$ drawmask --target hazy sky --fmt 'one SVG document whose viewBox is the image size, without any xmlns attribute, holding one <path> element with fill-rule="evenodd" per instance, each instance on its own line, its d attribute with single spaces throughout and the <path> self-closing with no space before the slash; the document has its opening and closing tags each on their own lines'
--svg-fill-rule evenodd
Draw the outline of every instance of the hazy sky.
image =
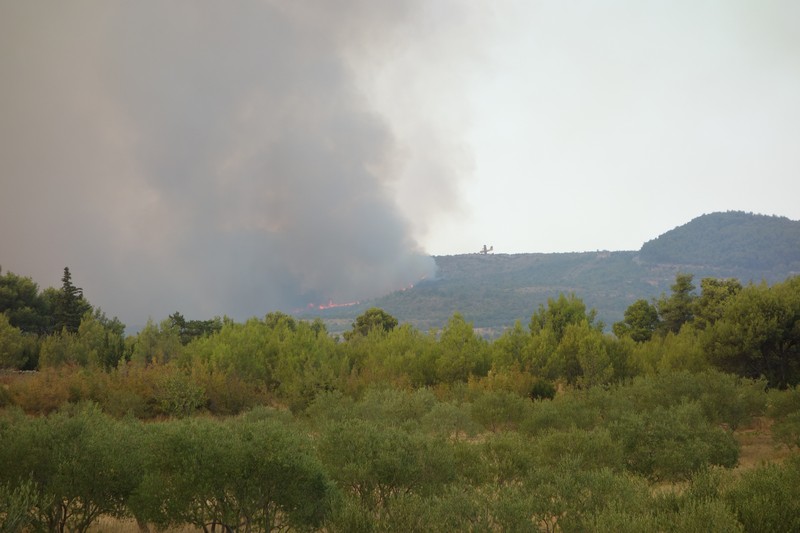
<svg viewBox="0 0 800 533">
<path fill-rule="evenodd" d="M 485 243 L 501 253 L 639 249 L 642 243 L 705 212 L 738 210 L 800 218 L 800 3 L 793 0 L 645 1 L 572 2 L 419 0 L 397 1 L 90 1 L 52 2 L 0 0 L 0 267 L 56 287 L 65 264 L 91 301 L 131 324 L 179 310 L 192 319 L 224 314 L 239 318 L 321 302 L 361 299 L 404 286 L 433 273 L 430 255 L 476 252 Z"/>
</svg>

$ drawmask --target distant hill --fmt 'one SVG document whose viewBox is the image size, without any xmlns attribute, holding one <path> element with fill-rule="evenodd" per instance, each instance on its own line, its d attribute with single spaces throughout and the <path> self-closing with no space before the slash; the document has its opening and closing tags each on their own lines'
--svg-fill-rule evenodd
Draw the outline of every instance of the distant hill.
<svg viewBox="0 0 800 533">
<path fill-rule="evenodd" d="M 644 244 L 639 252 L 640 259 L 648 263 L 674 263 L 690 265 L 708 265 L 768 272 L 800 271 L 800 221 L 793 221 L 787 218 L 732 211 L 723 213 L 714 213 L 701 216 Z"/>
<path fill-rule="evenodd" d="M 519 319 L 526 326 L 538 306 L 562 293 L 573 293 L 598 312 L 598 318 L 608 326 L 622 319 L 625 309 L 638 298 L 651 299 L 669 291 L 677 272 L 692 273 L 696 286 L 703 277 L 738 278 L 743 282 L 758 281 L 778 282 L 800 272 L 800 223 L 784 218 L 733 212 L 703 215 L 648 242 L 638 251 L 537 254 L 471 254 L 434 257 L 439 270 L 435 279 L 425 280 L 405 291 L 400 291 L 353 306 L 305 313 L 301 317 L 322 317 L 334 332 L 346 330 L 357 315 L 372 306 L 381 307 L 403 322 L 409 322 L 423 330 L 442 327 L 454 312 L 460 312 L 480 331 L 488 336 L 496 335 Z"/>
</svg>

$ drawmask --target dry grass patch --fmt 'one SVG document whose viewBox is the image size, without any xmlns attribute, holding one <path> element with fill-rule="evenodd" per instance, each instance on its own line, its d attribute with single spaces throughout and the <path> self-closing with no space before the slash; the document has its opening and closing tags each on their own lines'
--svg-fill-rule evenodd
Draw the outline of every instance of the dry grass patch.
<svg viewBox="0 0 800 533">
<path fill-rule="evenodd" d="M 774 440 L 771 429 L 772 425 L 772 420 L 765 418 L 759 418 L 748 428 L 737 431 L 733 434 L 740 446 L 739 463 L 736 470 L 746 470 L 754 468 L 766 463 L 780 463 L 795 453 L 789 447 Z"/>
<path fill-rule="evenodd" d="M 105 516 L 101 516 L 89 529 L 89 533 L 141 533 L 145 530 L 141 530 L 134 519 L 121 519 Z M 189 526 L 185 526 L 158 530 L 152 525 L 148 531 L 162 533 L 193 533 L 202 532 L 203 530 Z"/>
</svg>

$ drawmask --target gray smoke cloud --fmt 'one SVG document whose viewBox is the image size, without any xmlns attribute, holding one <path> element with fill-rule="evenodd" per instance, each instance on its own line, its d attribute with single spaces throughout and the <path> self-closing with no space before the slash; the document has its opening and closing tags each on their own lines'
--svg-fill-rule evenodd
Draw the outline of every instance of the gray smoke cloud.
<svg viewBox="0 0 800 533">
<path fill-rule="evenodd" d="M 292 310 L 312 302 L 363 299 L 397 289 L 432 273 L 435 264 L 412 239 L 411 224 L 400 212 L 391 191 L 403 161 L 391 130 L 358 90 L 355 73 L 362 58 L 375 63 L 384 49 L 396 48 L 418 7 L 411 2 L 206 2 L 4 2 L 0 11 L 0 266 L 34 278 L 41 286 L 56 285 L 65 264 L 91 301 L 127 322 L 164 317 L 175 309 L 197 318 L 226 314 L 239 319 L 277 309 Z"/>
</svg>

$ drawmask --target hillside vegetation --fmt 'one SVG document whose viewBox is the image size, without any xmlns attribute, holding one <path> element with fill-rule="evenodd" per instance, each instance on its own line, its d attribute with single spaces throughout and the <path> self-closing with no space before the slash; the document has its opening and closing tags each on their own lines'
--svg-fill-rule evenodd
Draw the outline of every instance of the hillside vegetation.
<svg viewBox="0 0 800 533">
<path fill-rule="evenodd" d="M 588 306 L 597 310 L 598 319 L 607 326 L 622 319 L 625 308 L 638 299 L 653 299 L 668 291 L 677 273 L 690 273 L 698 280 L 706 277 L 738 279 L 743 282 L 779 282 L 800 271 L 800 222 L 783 218 L 735 212 L 704 215 L 645 244 L 640 251 L 601 251 L 580 253 L 491 255 L 472 254 L 434 257 L 439 270 L 435 279 L 421 281 L 411 289 L 400 291 L 352 307 L 302 314 L 304 318 L 322 317 L 334 331 L 346 329 L 355 317 L 369 307 L 376 306 L 422 329 L 441 328 L 454 311 L 460 312 L 487 336 L 495 336 L 518 320 L 527 321 L 532 310 L 563 293 L 580 295 Z"/>
<path fill-rule="evenodd" d="M 792 272 L 800 272 L 800 221 L 793 221 L 785 217 L 767 216 L 741 212 L 727 212 L 703 215 L 644 244 L 639 252 L 640 260 L 654 264 L 673 264 L 720 267 L 762 273 L 766 278 L 783 277 Z"/>
</svg>

